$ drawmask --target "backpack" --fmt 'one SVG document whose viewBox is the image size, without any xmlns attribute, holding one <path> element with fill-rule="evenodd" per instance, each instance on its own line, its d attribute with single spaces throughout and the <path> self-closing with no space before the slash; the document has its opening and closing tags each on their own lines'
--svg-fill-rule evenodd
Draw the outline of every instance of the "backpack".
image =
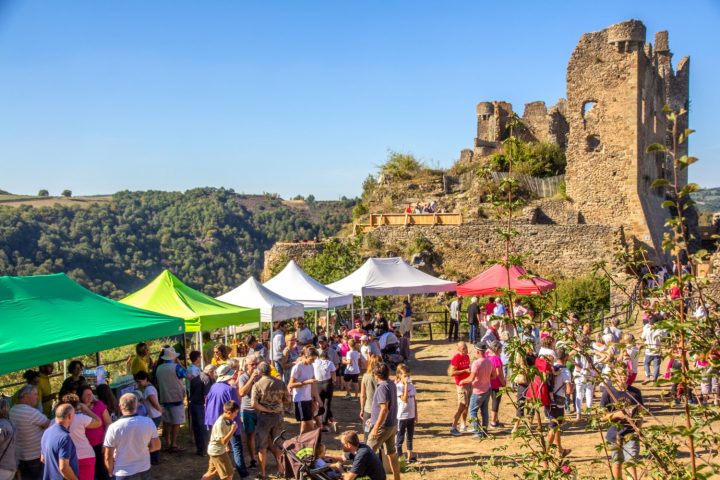
<svg viewBox="0 0 720 480">
<path fill-rule="evenodd" d="M 543 380 L 539 374 L 533 380 L 529 386 L 525 394 L 525 399 L 537 399 L 545 407 L 550 407 L 551 403 L 550 390 L 547 382 Z"/>
</svg>

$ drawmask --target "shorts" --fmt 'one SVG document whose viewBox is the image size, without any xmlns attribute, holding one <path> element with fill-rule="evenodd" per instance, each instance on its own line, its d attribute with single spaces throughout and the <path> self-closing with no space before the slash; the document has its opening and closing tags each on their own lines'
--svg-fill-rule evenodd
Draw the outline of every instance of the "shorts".
<svg viewBox="0 0 720 480">
<path fill-rule="evenodd" d="M 472 387 L 469 383 L 464 385 L 456 385 L 457 399 L 459 405 L 464 405 L 468 406 L 472 392 Z"/>
<path fill-rule="evenodd" d="M 257 412 L 253 410 L 243 410 L 241 413 L 241 419 L 245 433 L 248 434 L 255 432 L 257 421 Z"/>
<path fill-rule="evenodd" d="M 548 428 L 554 428 L 558 427 L 562 424 L 562 420 L 565 414 L 565 410 L 564 406 L 551 405 L 550 407 L 545 407 L 545 415 L 548 421 Z"/>
<path fill-rule="evenodd" d="M 310 421 L 314 419 L 313 412 L 313 401 L 300 401 L 298 402 L 294 402 L 294 406 L 295 416 L 296 420 L 301 421 Z"/>
<path fill-rule="evenodd" d="M 359 374 L 347 374 L 347 373 L 343 375 L 343 378 L 345 382 L 351 382 L 357 384 L 359 379 Z"/>
<path fill-rule="evenodd" d="M 263 450 L 269 448 L 272 442 L 284 429 L 284 421 L 282 413 L 276 413 L 272 414 L 259 412 L 257 414 L 257 422 L 255 431 L 256 437 L 256 446 L 257 450 Z"/>
<path fill-rule="evenodd" d="M 711 384 L 708 382 L 701 382 L 700 385 L 701 394 L 704 395 L 709 395 L 711 391 Z"/>
<path fill-rule="evenodd" d="M 384 445 L 386 454 L 390 455 L 396 453 L 395 440 L 396 440 L 397 426 L 394 425 L 390 427 L 380 427 L 378 430 L 378 437 L 374 439 L 369 436 L 367 444 L 375 453 L 379 453 L 380 448 Z"/>
<path fill-rule="evenodd" d="M 223 454 L 218 456 L 209 456 L 209 464 L 206 476 L 212 477 L 217 476 L 222 480 L 232 479 L 234 474 L 234 469 L 228 453 Z"/>
<path fill-rule="evenodd" d="M 615 443 L 608 443 L 608 449 L 611 454 L 611 462 L 614 464 L 625 463 L 632 464 L 636 463 L 639 458 L 640 446 L 637 439 L 628 437 L 623 443 L 622 448 Z"/>
<path fill-rule="evenodd" d="M 179 404 L 163 404 L 163 409 L 162 418 L 163 422 L 168 424 L 175 425 L 181 425 L 185 423 L 185 406 L 181 403 Z"/>
</svg>

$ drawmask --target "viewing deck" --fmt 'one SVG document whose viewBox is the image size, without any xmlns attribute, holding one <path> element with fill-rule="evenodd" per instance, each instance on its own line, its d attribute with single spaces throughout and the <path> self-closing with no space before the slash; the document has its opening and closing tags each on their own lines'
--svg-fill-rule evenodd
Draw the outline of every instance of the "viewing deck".
<svg viewBox="0 0 720 480">
<path fill-rule="evenodd" d="M 416 225 L 431 226 L 454 225 L 463 225 L 463 219 L 462 214 L 458 213 L 424 213 L 420 214 L 392 213 L 387 214 L 370 214 L 370 223 L 360 223 L 354 224 L 353 230 L 353 234 L 364 233 L 371 231 L 382 226 L 411 226 Z"/>
</svg>

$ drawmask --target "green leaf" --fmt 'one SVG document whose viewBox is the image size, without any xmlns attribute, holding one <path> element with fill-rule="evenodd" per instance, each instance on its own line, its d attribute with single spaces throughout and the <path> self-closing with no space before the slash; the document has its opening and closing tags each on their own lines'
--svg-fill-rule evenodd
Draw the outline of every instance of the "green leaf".
<svg viewBox="0 0 720 480">
<path fill-rule="evenodd" d="M 661 207 L 662 208 L 671 208 L 675 207 L 675 202 L 671 200 L 666 200 L 662 202 Z"/>
<path fill-rule="evenodd" d="M 655 179 L 651 185 L 651 188 L 656 188 L 669 186 L 670 184 L 668 180 L 664 179 Z"/>
<path fill-rule="evenodd" d="M 647 153 L 660 152 L 667 152 L 667 148 L 665 145 L 658 143 L 654 143 L 650 145 L 649 145 L 646 150 Z"/>
</svg>

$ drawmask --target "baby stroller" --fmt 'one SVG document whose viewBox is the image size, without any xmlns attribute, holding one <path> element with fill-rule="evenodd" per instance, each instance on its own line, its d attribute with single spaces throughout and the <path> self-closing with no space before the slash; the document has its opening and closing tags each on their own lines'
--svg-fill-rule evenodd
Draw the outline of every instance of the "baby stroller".
<svg viewBox="0 0 720 480">
<path fill-rule="evenodd" d="M 400 346 L 400 342 L 397 336 L 391 332 L 385 332 L 378 339 L 378 341 L 381 351 L 383 362 L 387 364 L 391 369 L 395 369 L 399 364 L 404 362 L 405 358 L 399 352 Z"/>
<path fill-rule="evenodd" d="M 318 468 L 313 468 L 313 464 L 316 459 L 315 454 L 321 438 L 321 430 L 317 429 L 297 436 L 288 440 L 283 441 L 280 448 L 282 452 L 282 458 L 286 478 L 294 478 L 297 480 L 334 480 L 337 478 L 332 475 L 332 467 L 328 465 Z M 284 430 L 279 436 L 274 439 L 274 442 L 277 446 L 279 440 L 283 440 Z"/>
</svg>

